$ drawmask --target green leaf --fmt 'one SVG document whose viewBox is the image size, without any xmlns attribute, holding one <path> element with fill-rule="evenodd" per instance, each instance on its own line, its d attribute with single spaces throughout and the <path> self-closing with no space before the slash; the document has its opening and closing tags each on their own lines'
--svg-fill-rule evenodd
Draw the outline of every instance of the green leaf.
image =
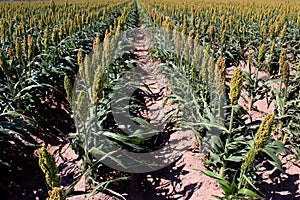
<svg viewBox="0 0 300 200">
<path fill-rule="evenodd" d="M 239 190 L 238 193 L 239 194 L 244 195 L 258 199 L 263 199 L 263 197 L 262 197 L 256 193 L 252 191 L 251 190 L 246 188 L 243 188 Z"/>
<path fill-rule="evenodd" d="M 245 158 L 242 156 L 230 156 L 226 159 L 224 160 L 229 161 L 236 162 L 240 162 Z"/>
<path fill-rule="evenodd" d="M 102 134 L 113 139 L 121 142 L 134 148 L 139 149 L 144 149 L 136 145 L 140 144 L 146 140 L 146 138 L 140 138 L 128 136 L 116 134 L 116 133 L 109 132 L 105 132 Z"/>
<path fill-rule="evenodd" d="M 247 182 L 250 186 L 256 190 L 257 190 L 257 189 L 249 178 L 244 174 L 243 173 L 243 177 Z"/>
<path fill-rule="evenodd" d="M 282 164 L 281 160 L 278 157 L 274 152 L 274 149 L 273 149 L 269 147 L 265 147 L 262 151 L 263 152 L 269 156 L 274 162 L 275 163 L 271 163 L 276 165 L 273 165 L 278 168 L 281 171 L 283 171 Z"/>
<path fill-rule="evenodd" d="M 206 175 L 212 178 L 216 179 L 216 180 L 222 188 L 225 194 L 228 195 L 232 193 L 232 191 L 231 184 L 227 181 L 214 172 L 207 170 L 204 171 L 199 169 L 195 169 L 195 170 L 200 171 Z"/>
<path fill-rule="evenodd" d="M 136 122 L 140 125 L 145 126 L 147 127 L 151 125 L 149 122 L 144 119 L 143 119 L 139 117 L 135 117 L 131 119 Z"/>
<path fill-rule="evenodd" d="M 265 83 L 266 85 L 272 83 L 280 83 L 282 79 L 273 79 L 269 80 L 266 82 Z"/>
</svg>

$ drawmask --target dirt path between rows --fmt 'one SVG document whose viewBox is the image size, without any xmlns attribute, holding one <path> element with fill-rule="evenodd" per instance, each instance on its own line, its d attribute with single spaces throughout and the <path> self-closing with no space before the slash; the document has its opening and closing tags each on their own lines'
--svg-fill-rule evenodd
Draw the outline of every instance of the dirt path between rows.
<svg viewBox="0 0 300 200">
<path fill-rule="evenodd" d="M 176 162 L 160 170 L 149 173 L 141 174 L 132 174 L 132 178 L 129 184 L 128 191 L 129 200 L 147 200 L 180 199 L 189 199 L 193 200 L 206 199 L 213 199 L 212 195 L 221 195 L 222 193 L 216 181 L 193 169 L 196 168 L 204 170 L 205 169 L 200 158 L 200 154 L 193 151 L 196 149 L 191 146 Z M 148 52 L 147 39 L 140 24 L 139 24 L 136 31 L 135 52 L 134 52 L 140 62 L 140 67 L 149 74 L 143 79 L 144 84 L 148 86 L 154 96 L 150 97 L 146 97 L 148 115 L 147 115 L 151 123 L 155 123 L 164 117 L 166 112 L 172 109 L 172 105 L 168 105 L 163 106 L 165 100 L 169 92 L 166 82 L 166 78 L 162 74 L 156 73 L 155 65 L 148 56 Z"/>
</svg>

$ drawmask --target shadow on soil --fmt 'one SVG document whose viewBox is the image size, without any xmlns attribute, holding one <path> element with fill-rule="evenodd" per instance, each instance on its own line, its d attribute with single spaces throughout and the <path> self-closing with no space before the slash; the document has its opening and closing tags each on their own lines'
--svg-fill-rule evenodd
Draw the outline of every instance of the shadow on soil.
<svg viewBox="0 0 300 200">
<path fill-rule="evenodd" d="M 298 192 L 299 188 L 299 183 L 296 182 L 299 181 L 300 177 L 300 170 L 298 173 L 294 174 L 288 174 L 277 169 L 275 169 L 268 177 L 268 178 L 261 180 L 263 181 L 259 186 L 261 192 L 265 195 L 265 199 L 268 200 L 300 200 L 300 193 Z M 273 166 L 269 163 L 265 163 L 264 166 L 265 166 L 267 170 L 272 170 Z M 284 170 L 286 170 L 285 167 Z"/>
<path fill-rule="evenodd" d="M 176 161 L 174 163 L 163 169 L 153 172 L 145 174 L 133 174 L 131 182 L 128 189 L 129 195 L 129 200 L 146 200 L 150 199 L 161 200 L 167 200 L 165 199 L 171 200 L 188 199 L 192 196 L 193 192 L 201 187 L 201 183 L 188 185 L 181 189 L 181 183 L 180 176 L 185 175 L 189 172 L 183 170 L 185 164 L 178 165 Z"/>
</svg>

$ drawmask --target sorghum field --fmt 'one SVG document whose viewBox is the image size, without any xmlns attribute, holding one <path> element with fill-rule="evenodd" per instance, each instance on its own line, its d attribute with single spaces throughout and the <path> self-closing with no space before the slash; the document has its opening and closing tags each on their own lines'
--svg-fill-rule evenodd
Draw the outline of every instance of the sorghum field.
<svg viewBox="0 0 300 200">
<path fill-rule="evenodd" d="M 45 199 L 49 200 L 80 199 L 112 199 L 149 200 L 172 199 L 185 200 L 230 199 L 300 199 L 300 10 L 300 0 L 172 0 L 70 0 L 32 1 L 0 2 L 0 181 L 1 199 Z M 181 147 L 184 141 L 186 145 L 172 161 L 167 160 L 179 151 L 172 148 L 168 151 L 162 148 L 175 142 L 175 147 Z M 161 150 L 160 154 L 151 160 L 152 153 Z M 193 137 L 184 137 L 188 132 Z M 161 124 L 160 128 L 154 124 Z"/>
</svg>

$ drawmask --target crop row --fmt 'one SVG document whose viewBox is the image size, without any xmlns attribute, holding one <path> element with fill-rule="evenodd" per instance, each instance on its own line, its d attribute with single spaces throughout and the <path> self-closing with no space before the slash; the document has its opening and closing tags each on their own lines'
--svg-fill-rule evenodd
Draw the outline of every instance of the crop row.
<svg viewBox="0 0 300 200">
<path fill-rule="evenodd" d="M 206 158 L 204 162 L 209 170 L 202 172 L 209 176 L 215 178 L 222 188 L 224 196 L 218 198 L 223 199 L 261 198 L 262 194 L 257 189 L 260 178 L 256 172 L 267 160 L 283 172 L 282 163 L 278 156 L 294 155 L 299 159 L 299 31 L 299 14 L 297 1 L 283 4 L 276 1 L 266 4 L 251 2 L 251 6 L 245 6 L 248 2 L 222 2 L 218 1 L 206 2 L 182 1 L 175 5 L 168 1 L 140 1 L 143 7 L 155 26 L 165 30 L 164 39 L 169 38 L 166 43 L 173 44 L 168 48 L 154 46 L 150 53 L 154 60 L 158 59 L 169 66 L 174 75 L 169 77 L 172 83 L 181 83 L 174 86 L 174 91 L 181 91 L 172 96 L 172 100 L 183 105 L 189 104 L 181 111 L 189 110 L 188 115 L 192 115 L 183 125 L 192 129 Z M 274 110 L 269 111 L 263 110 L 253 105 L 261 101 Z M 188 93 L 189 87 L 193 87 L 194 95 L 192 99 Z M 258 113 L 262 113 L 262 117 L 254 116 Z"/>
</svg>

